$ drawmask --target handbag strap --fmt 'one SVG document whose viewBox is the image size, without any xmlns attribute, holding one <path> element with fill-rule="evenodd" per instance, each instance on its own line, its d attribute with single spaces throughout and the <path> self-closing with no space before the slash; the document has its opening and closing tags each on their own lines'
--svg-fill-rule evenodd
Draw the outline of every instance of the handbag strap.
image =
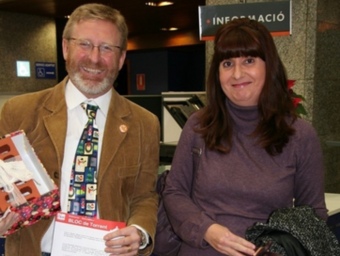
<svg viewBox="0 0 340 256">
<path fill-rule="evenodd" d="M 194 139 L 194 145 L 191 150 L 193 165 L 193 174 L 191 186 L 191 192 L 192 194 L 195 179 L 200 166 L 201 156 L 203 152 L 204 142 L 202 138 L 196 133 L 196 135 Z"/>
<path fill-rule="evenodd" d="M 192 157 L 193 161 L 194 173 L 192 180 L 192 185 L 194 182 L 194 177 L 196 172 L 198 171 L 200 162 L 201 155 L 203 151 L 203 144 L 202 139 L 198 138 L 195 137 L 195 144 L 191 150 Z M 167 177 L 170 171 L 169 169 L 165 170 L 161 173 L 158 176 L 156 187 L 156 190 L 159 195 L 159 200 L 161 200 L 162 194 L 164 190 L 166 182 Z"/>
</svg>

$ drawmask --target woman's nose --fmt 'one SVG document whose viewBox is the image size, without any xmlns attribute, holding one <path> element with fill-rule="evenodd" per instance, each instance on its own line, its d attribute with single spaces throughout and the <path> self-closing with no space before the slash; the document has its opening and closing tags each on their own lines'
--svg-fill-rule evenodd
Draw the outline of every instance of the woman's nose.
<svg viewBox="0 0 340 256">
<path fill-rule="evenodd" d="M 238 79 L 242 77 L 243 73 L 243 69 L 241 65 L 239 64 L 235 64 L 234 69 L 233 75 L 235 79 Z"/>
</svg>

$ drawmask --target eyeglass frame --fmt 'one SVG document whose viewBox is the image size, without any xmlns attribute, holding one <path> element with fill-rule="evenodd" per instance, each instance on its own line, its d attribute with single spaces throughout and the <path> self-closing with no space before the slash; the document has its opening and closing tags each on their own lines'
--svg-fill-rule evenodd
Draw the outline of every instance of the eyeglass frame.
<svg viewBox="0 0 340 256">
<path fill-rule="evenodd" d="M 88 52 L 93 50 L 96 46 L 97 47 L 100 53 L 103 54 L 110 54 L 114 52 L 114 48 L 121 50 L 122 48 L 121 46 L 104 43 L 98 45 L 94 45 L 90 40 L 78 38 L 71 37 L 66 39 L 69 41 L 74 41 L 76 44 L 78 46 L 84 51 Z"/>
</svg>

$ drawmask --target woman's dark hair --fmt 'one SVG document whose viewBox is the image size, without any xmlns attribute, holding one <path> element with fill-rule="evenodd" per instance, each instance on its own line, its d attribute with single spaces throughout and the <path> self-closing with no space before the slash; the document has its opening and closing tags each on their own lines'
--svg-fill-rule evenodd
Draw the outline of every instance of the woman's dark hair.
<svg viewBox="0 0 340 256">
<path fill-rule="evenodd" d="M 260 118 L 259 124 L 252 135 L 256 137 L 259 145 L 267 151 L 271 155 L 275 155 L 281 153 L 283 148 L 289 141 L 289 136 L 293 135 L 295 131 L 287 120 L 296 120 L 296 116 L 293 103 L 287 85 L 287 80 L 284 66 L 278 54 L 275 44 L 271 35 L 267 28 L 262 24 L 256 21 L 245 18 L 239 18 L 231 21 L 221 26 L 216 33 L 214 43 L 214 49 L 207 81 L 207 105 L 200 114 L 199 123 L 197 130 L 203 137 L 208 148 L 214 150 L 226 153 L 230 152 L 232 137 L 232 122 L 226 106 L 226 95 L 222 90 L 219 78 L 219 66 L 222 61 L 226 59 L 240 57 L 260 57 L 265 63 L 266 74 L 264 86 L 259 98 L 258 107 Z M 288 115 L 293 118 L 288 119 Z"/>
</svg>

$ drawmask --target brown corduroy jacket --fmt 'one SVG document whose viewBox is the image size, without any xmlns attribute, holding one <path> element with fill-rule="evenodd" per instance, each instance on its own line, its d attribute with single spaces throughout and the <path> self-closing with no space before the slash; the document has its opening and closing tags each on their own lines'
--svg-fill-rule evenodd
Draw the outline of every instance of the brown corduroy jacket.
<svg viewBox="0 0 340 256">
<path fill-rule="evenodd" d="M 98 181 L 98 206 L 101 219 L 126 222 L 127 225 L 135 224 L 144 228 L 150 235 L 153 241 L 156 227 L 158 197 L 155 190 L 159 161 L 159 149 L 160 127 L 158 118 L 154 115 L 123 97 L 113 90 L 113 94 L 109 107 L 101 153 Z M 61 169 L 63 159 L 67 124 L 67 108 L 65 98 L 65 87 L 68 77 L 52 88 L 11 98 L 3 106 L 0 119 L 0 136 L 19 130 L 24 130 L 33 148 L 50 176 L 59 188 L 62 174 Z M 40 242 L 42 238 L 51 223 L 51 219 L 40 221 L 32 226 L 24 228 L 6 238 L 5 255 L 12 256 L 41 256 Z M 152 252 L 153 244 L 140 253 L 148 255 Z M 57 237 L 53 240 L 58 242 Z"/>
</svg>

